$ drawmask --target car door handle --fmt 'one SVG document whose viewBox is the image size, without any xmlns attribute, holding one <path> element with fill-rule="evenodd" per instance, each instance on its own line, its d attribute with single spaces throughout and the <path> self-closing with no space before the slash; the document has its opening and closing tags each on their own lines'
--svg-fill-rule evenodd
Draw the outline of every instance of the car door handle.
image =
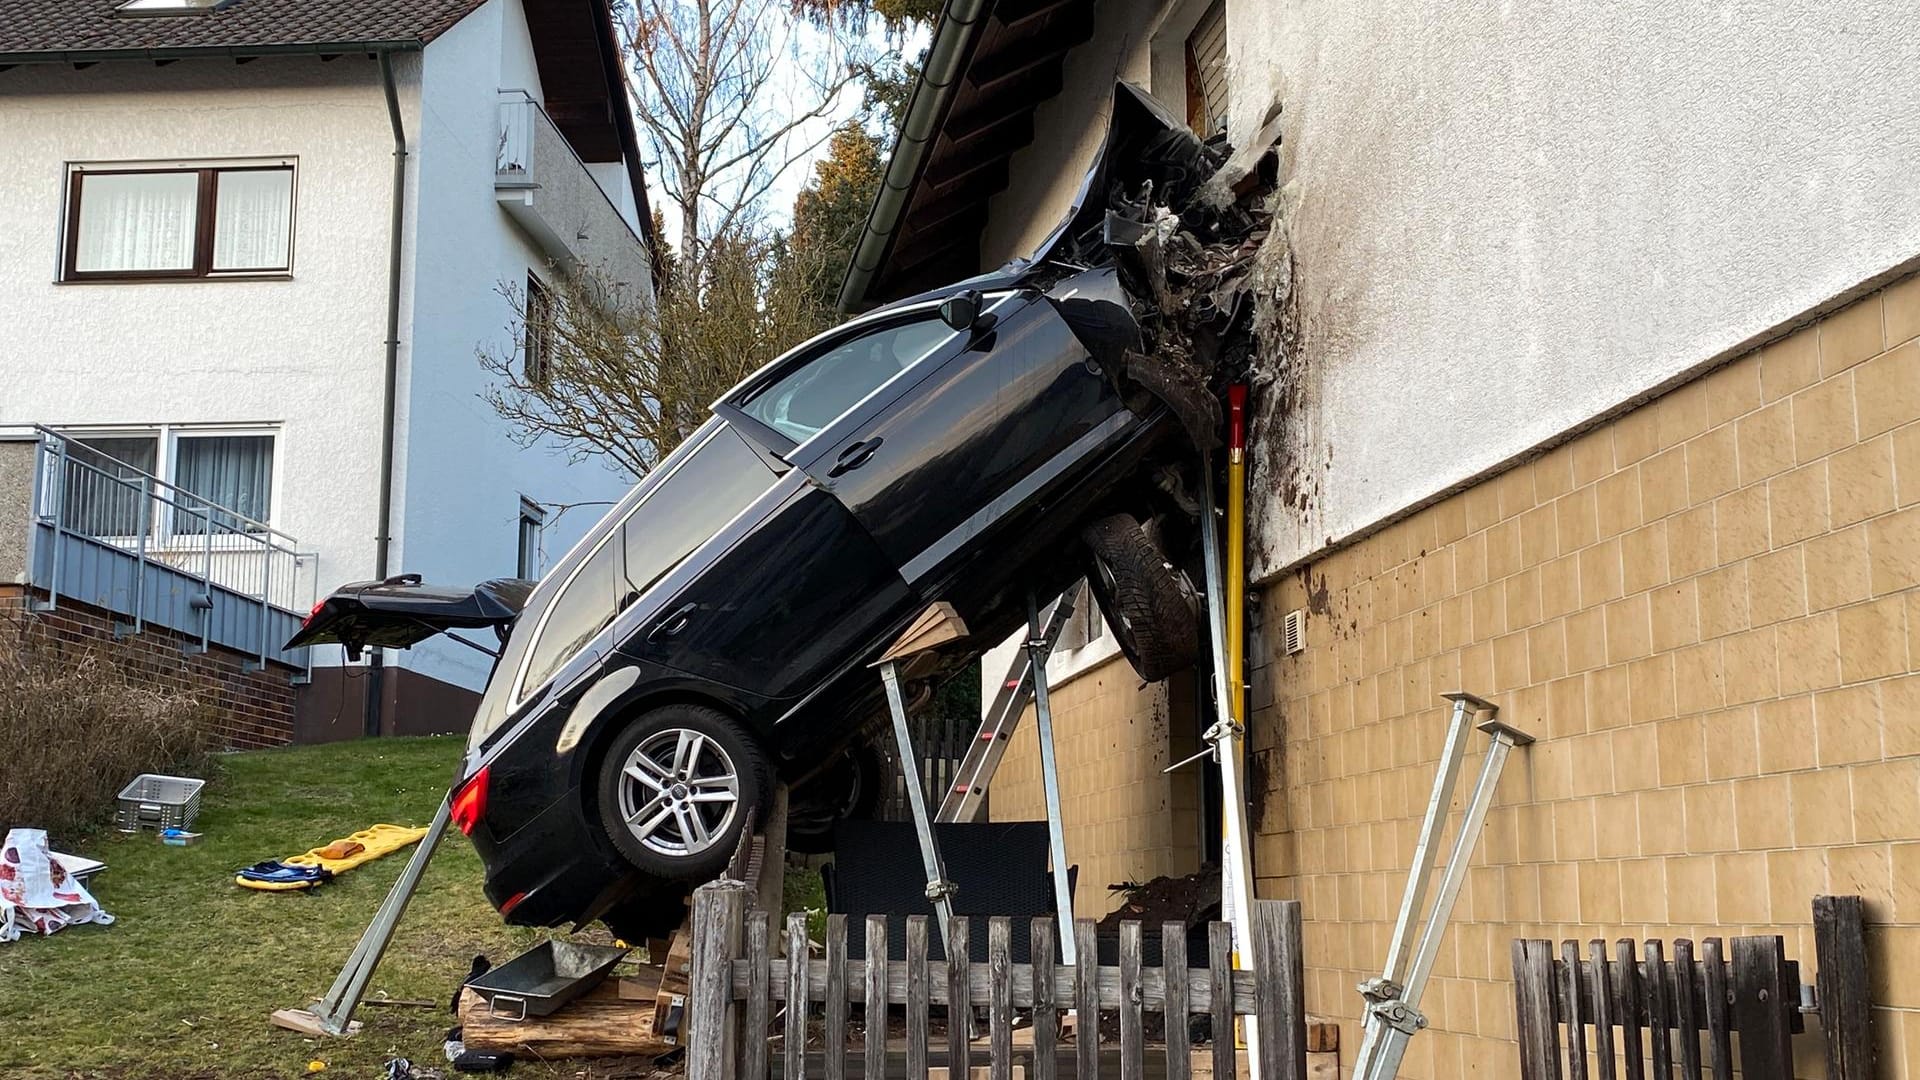
<svg viewBox="0 0 1920 1080">
<path fill-rule="evenodd" d="M 664 618 L 647 634 L 647 641 L 656 643 L 676 636 L 685 630 L 690 623 L 691 617 L 698 609 L 698 603 L 688 603 Z"/>
<path fill-rule="evenodd" d="M 836 477 L 864 465 L 881 446 L 884 440 L 878 437 L 850 444 L 838 456 L 835 463 L 829 470 L 827 474 L 829 478 Z"/>
</svg>

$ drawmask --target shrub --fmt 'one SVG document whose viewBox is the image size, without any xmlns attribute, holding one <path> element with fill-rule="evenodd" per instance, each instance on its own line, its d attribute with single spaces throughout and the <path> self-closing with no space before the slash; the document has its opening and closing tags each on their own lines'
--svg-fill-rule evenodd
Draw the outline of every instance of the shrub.
<svg viewBox="0 0 1920 1080">
<path fill-rule="evenodd" d="M 209 764 L 208 754 L 217 746 L 215 709 L 199 696 L 147 686 L 93 650 L 39 652 L 10 634 L 0 641 L 0 835 L 9 827 L 42 827 L 56 836 L 68 836 L 102 824 L 112 816 L 118 791 L 133 777 L 144 772 L 196 775 Z"/>
</svg>

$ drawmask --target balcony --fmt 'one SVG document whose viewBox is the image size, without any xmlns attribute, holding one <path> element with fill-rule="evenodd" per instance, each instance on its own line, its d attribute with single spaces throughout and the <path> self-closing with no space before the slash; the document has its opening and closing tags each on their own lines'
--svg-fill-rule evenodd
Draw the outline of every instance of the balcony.
<svg viewBox="0 0 1920 1080">
<path fill-rule="evenodd" d="M 502 90 L 499 97 L 499 136 L 497 145 L 495 186 L 498 203 L 558 266 L 569 269 L 585 264 L 599 269 L 613 281 L 645 289 L 649 278 L 648 254 L 636 230 L 621 213 L 541 106 L 522 90 Z M 624 169 L 620 171 L 620 183 L 626 183 Z"/>
<path fill-rule="evenodd" d="M 299 550 L 294 538 L 126 464 L 109 460 L 111 471 L 68 453 L 69 442 L 57 432 L 38 427 L 0 429 L 0 584 L 24 584 L 32 591 L 34 608 L 51 611 L 76 602 L 114 615 L 120 634 L 136 634 L 153 625 L 199 641 L 189 652 L 219 646 L 254 657 L 255 665 L 279 664 L 304 674 L 309 662 L 306 649 L 282 650 L 315 599 L 317 556 Z"/>
</svg>

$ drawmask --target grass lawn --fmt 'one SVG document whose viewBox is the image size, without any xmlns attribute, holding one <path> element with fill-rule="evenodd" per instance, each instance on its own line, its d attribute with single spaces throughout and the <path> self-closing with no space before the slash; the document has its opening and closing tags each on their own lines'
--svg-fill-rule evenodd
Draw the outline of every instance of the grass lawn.
<svg viewBox="0 0 1920 1080">
<path fill-rule="evenodd" d="M 195 828 L 207 835 L 193 848 L 164 847 L 150 832 L 126 836 L 107 830 L 68 848 L 108 862 L 90 888 L 118 922 L 109 927 L 86 925 L 0 947 L 0 1076 L 11 1078 L 298 1077 L 316 1060 L 328 1064 L 327 1076 L 374 1077 L 390 1055 L 444 1068 L 440 1043 L 452 1020 L 444 1008 L 362 1008 L 363 1031 L 353 1039 L 316 1041 L 270 1026 L 267 1016 L 275 1008 L 303 1006 L 326 990 L 412 849 L 370 863 L 311 893 L 259 893 L 235 886 L 231 872 L 244 865 L 301 852 L 377 822 L 425 826 L 443 797 L 462 747 L 456 738 L 386 739 L 226 755 L 208 784 Z M 456 833 L 443 843 L 369 988 L 369 996 L 447 999 L 477 953 L 501 962 L 539 939 L 540 933 L 504 927 L 481 893 L 481 865 L 470 845 Z M 585 1066 L 520 1061 L 511 1076 L 579 1077 Z"/>
</svg>

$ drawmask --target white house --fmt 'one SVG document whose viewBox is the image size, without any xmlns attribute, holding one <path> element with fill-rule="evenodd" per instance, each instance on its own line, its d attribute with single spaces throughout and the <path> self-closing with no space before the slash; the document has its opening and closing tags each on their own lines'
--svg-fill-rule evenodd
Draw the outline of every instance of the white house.
<svg viewBox="0 0 1920 1080">
<path fill-rule="evenodd" d="M 1448 717 L 1440 692 L 1469 689 L 1539 740 L 1508 762 L 1402 1076 L 1517 1076 L 1509 947 L 1514 938 L 1785 936 L 1791 957 L 1814 965 L 1809 900 L 1822 891 L 1866 897 L 1881 1061 L 1907 1076 L 1920 1035 L 1920 986 L 1905 958 L 1920 940 L 1920 910 L 1907 902 L 1920 845 L 1920 743 L 1911 737 L 1920 690 L 1920 98 L 1920 8 L 1898 1 L 1333 4 L 1308 0 L 951 0 L 842 297 L 852 309 L 940 285 L 1030 251 L 1057 223 L 1099 141 L 1115 77 L 1141 85 L 1204 133 L 1247 147 L 1278 136 L 1279 209 L 1266 254 L 1290 271 L 1265 299 L 1282 333 L 1262 341 L 1249 460 L 1249 770 L 1259 892 L 1305 901 L 1309 1009 L 1340 1019 L 1345 1049 L 1358 1048 L 1359 979 L 1379 974 Z M 1188 774 L 1161 777 L 1210 710 L 1187 685 L 1145 686 L 1096 639 L 1061 657 L 1053 698 L 1072 860 L 1097 883 L 1195 869 L 1216 839 Z M 989 806 L 995 816 L 1036 817 L 1042 802 L 1029 734 L 1008 754 Z M 1109 898 L 1083 889 L 1081 915 L 1105 912 Z M 1821 1057 L 1816 1033 L 1795 1048 L 1803 1063 Z"/>
<path fill-rule="evenodd" d="M 0 0 L 0 301 L 8 344 L 0 364 L 0 424 L 42 424 L 292 535 L 313 555 L 303 602 L 344 582 L 409 571 L 446 584 L 539 574 L 625 486 L 612 470 L 518 445 L 484 401 L 479 349 L 538 364 L 540 343 L 516 341 L 506 289 L 526 292 L 570 265 L 592 263 L 650 303 L 650 220 L 618 44 L 605 0 Z M 328 646 L 302 696 L 301 737 L 459 728 L 486 673 L 485 656 L 445 643 L 386 656 L 384 672 L 366 681 Z M 548 506 L 588 504 L 555 520 Z"/>
</svg>

